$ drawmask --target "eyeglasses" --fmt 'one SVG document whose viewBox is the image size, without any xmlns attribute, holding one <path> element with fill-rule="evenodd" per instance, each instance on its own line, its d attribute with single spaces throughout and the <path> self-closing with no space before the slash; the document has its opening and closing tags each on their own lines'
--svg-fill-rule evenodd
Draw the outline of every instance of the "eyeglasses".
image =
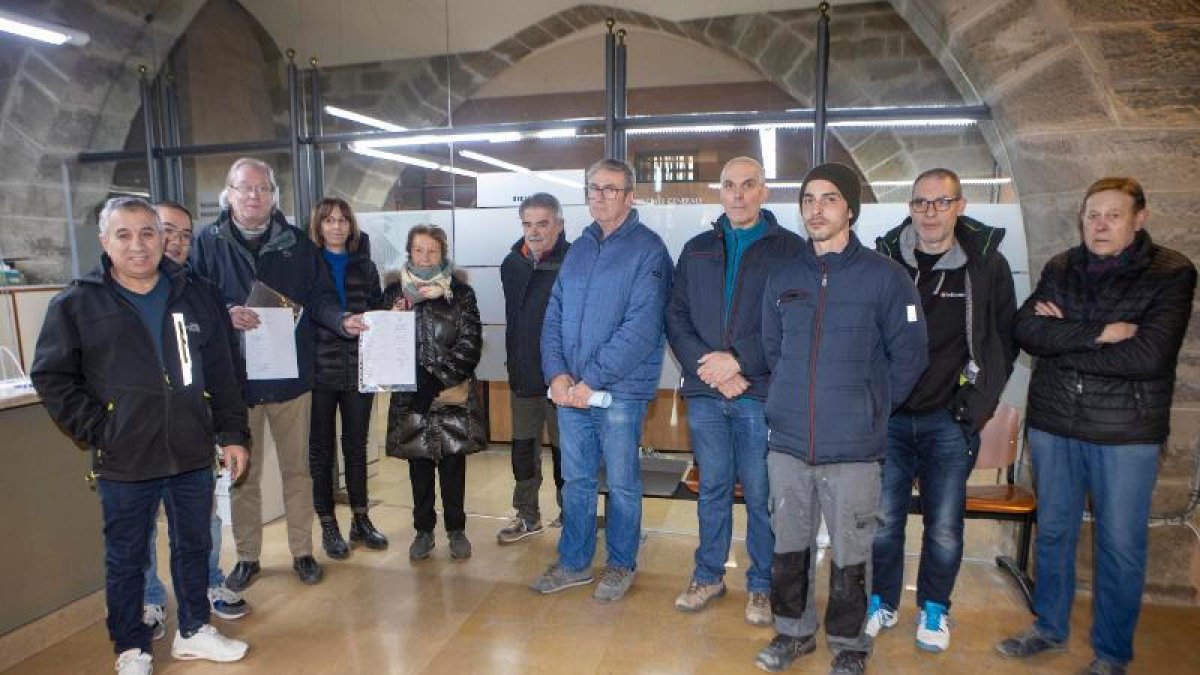
<svg viewBox="0 0 1200 675">
<path fill-rule="evenodd" d="M 922 198 L 917 198 L 910 201 L 909 206 L 911 211 L 918 214 L 927 213 L 931 205 L 936 211 L 943 212 L 948 211 L 954 203 L 962 199 L 961 197 L 942 197 L 930 200 Z"/>
<path fill-rule="evenodd" d="M 268 185 L 259 185 L 255 186 L 247 185 L 229 185 L 228 187 L 243 196 L 262 195 L 272 194 L 275 190 L 274 186 Z"/>
<path fill-rule="evenodd" d="M 628 188 L 612 186 L 601 186 L 588 184 L 585 191 L 588 198 L 592 198 L 603 197 L 610 200 L 620 194 L 628 193 Z"/>
</svg>

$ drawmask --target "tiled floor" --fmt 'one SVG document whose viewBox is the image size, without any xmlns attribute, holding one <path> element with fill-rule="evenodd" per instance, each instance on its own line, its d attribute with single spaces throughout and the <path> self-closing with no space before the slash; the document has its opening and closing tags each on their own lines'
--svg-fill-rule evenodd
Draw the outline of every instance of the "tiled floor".
<svg viewBox="0 0 1200 675">
<path fill-rule="evenodd" d="M 743 623 L 745 551 L 736 541 L 728 575 L 731 593 L 702 614 L 684 615 L 672 610 L 672 599 L 688 582 L 696 536 L 695 502 L 645 500 L 645 538 L 636 585 L 624 601 L 607 606 L 593 601 L 588 587 L 541 598 L 526 589 L 526 584 L 554 559 L 557 529 L 509 547 L 496 546 L 494 532 L 507 521 L 512 482 L 506 445 L 468 460 L 468 533 L 475 546 L 472 560 L 451 562 L 441 530 L 432 559 L 412 564 L 406 556 L 411 534 L 411 500 L 404 463 L 385 459 L 380 474 L 372 480 L 373 520 L 393 541 L 388 552 L 355 550 L 349 561 L 325 564 L 326 578 L 318 587 L 303 587 L 292 575 L 283 522 L 267 526 L 262 575 L 246 594 L 255 612 L 235 624 L 214 620 L 221 630 L 252 644 L 246 659 L 236 665 L 173 661 L 168 639 L 155 644 L 156 673 L 438 673 L 474 675 L 497 673 L 753 673 L 753 657 L 773 633 Z M 995 525 L 972 520 L 968 526 L 968 555 L 955 593 L 953 646 L 947 653 L 932 656 L 914 648 L 912 594 L 906 591 L 900 626 L 878 639 L 869 673 L 1074 673 L 1088 663 L 1089 596 L 1078 598 L 1069 653 L 1014 664 L 993 653 L 993 643 L 1027 626 L 1031 619 L 1013 585 L 990 562 L 1000 536 Z M 1200 607 L 1146 606 L 1138 632 L 1133 673 L 1200 673 Z M 8 670 L 12 674 L 112 673 L 113 659 L 102 621 Z M 791 670 L 798 673 L 826 673 L 830 657 L 823 645 Z M 553 504 L 552 484 L 543 487 L 543 504 Z M 908 584 L 915 578 L 915 557 L 908 557 Z M 744 517 L 739 508 L 735 532 L 744 532 Z M 226 567 L 232 555 L 229 537 L 225 541 Z M 165 543 L 160 541 L 160 560 L 166 569 Z M 817 598 L 824 603 L 824 579 Z M 918 540 L 910 535 L 910 552 Z"/>
</svg>

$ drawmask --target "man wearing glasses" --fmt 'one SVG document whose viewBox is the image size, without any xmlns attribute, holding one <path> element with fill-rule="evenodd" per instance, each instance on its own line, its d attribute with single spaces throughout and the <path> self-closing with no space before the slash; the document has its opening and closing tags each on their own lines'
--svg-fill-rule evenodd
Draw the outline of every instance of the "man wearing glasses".
<svg viewBox="0 0 1200 675">
<path fill-rule="evenodd" d="M 542 368 L 558 411 L 563 481 L 563 529 L 558 546 L 558 560 L 530 586 L 544 595 L 593 582 L 591 567 L 595 549 L 598 473 L 603 462 L 609 492 L 606 515 L 607 562 L 593 596 L 596 600 L 609 602 L 621 599 L 633 583 L 640 535 L 642 489 L 638 448 L 644 417 L 658 386 L 664 347 L 663 316 L 670 288 L 671 259 L 661 238 L 640 222 L 634 203 L 634 172 L 626 162 L 606 158 L 588 168 L 586 194 L 589 211 L 594 220 L 566 253 L 547 306 L 541 338 Z M 606 407 L 592 395 L 605 393 L 612 397 Z"/>
<path fill-rule="evenodd" d="M 877 249 L 903 266 L 916 284 L 929 328 L 929 367 L 888 423 L 888 447 L 883 476 L 882 520 L 873 545 L 873 580 L 866 633 L 872 636 L 896 625 L 903 580 L 905 528 L 914 478 L 921 494 L 924 530 L 917 584 L 916 646 L 926 651 L 942 652 L 950 643 L 948 616 L 951 595 L 962 560 L 966 483 L 977 458 L 980 430 L 991 417 L 1011 373 L 1017 352 L 1011 329 L 1016 311 L 1013 281 L 1009 265 L 998 249 L 1005 233 L 963 215 L 966 203 L 957 174 L 937 167 L 918 175 L 913 187 L 909 218 L 877 241 Z"/>
<path fill-rule="evenodd" d="M 245 303 L 256 280 L 303 307 L 294 330 L 299 377 L 286 379 L 248 380 L 245 390 L 255 459 L 251 462 L 246 480 L 231 489 L 232 519 L 238 562 L 226 579 L 226 587 L 240 593 L 260 571 L 259 559 L 262 545 L 261 485 L 266 423 L 270 424 L 282 476 L 289 547 L 294 559 L 293 568 L 302 583 L 316 584 L 323 574 L 312 554 L 312 525 L 314 517 L 311 478 L 308 462 L 308 437 L 315 344 L 314 321 L 348 338 L 358 335 L 363 329 L 361 317 L 344 314 L 327 268 L 317 248 L 302 231 L 288 223 L 279 208 L 279 192 L 272 168 L 261 160 L 242 158 L 232 163 L 220 199 L 222 214 L 196 237 L 191 255 L 193 270 L 213 282 L 222 290 L 234 329 L 244 331 L 259 327 L 258 314 Z"/>
</svg>

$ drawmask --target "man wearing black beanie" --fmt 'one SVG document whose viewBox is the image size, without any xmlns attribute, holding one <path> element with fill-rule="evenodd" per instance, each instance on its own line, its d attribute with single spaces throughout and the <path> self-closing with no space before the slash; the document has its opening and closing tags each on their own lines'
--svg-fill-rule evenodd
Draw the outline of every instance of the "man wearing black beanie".
<svg viewBox="0 0 1200 675">
<path fill-rule="evenodd" d="M 852 168 L 827 163 L 810 170 L 801 187 L 800 209 L 809 241 L 792 261 L 775 267 L 767 281 L 763 299 L 763 347 L 771 376 L 765 411 L 768 425 L 768 478 L 775 545 L 772 568 L 771 599 L 777 636 L 756 656 L 757 667 L 772 672 L 784 670 L 798 658 L 815 650 L 818 618 L 814 600 L 817 532 L 823 515 L 832 541 L 829 597 L 824 619 L 828 647 L 835 653 L 831 674 L 863 674 L 873 639 L 864 633 L 871 586 L 871 552 L 879 510 L 888 416 L 907 396 L 927 364 L 927 332 L 916 288 L 900 265 L 863 247 L 851 229 L 861 207 L 860 181 Z"/>
</svg>

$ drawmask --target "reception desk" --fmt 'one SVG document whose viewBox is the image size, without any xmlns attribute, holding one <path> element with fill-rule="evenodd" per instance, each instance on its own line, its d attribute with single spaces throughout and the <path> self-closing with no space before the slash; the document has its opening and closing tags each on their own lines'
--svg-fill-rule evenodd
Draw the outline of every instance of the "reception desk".
<svg viewBox="0 0 1200 675">
<path fill-rule="evenodd" d="M 51 420 L 35 393 L 0 396 L 0 458 L 5 469 L 0 474 L 0 541 L 4 542 L 0 566 L 0 637 L 104 588 L 102 528 L 99 499 L 86 480 L 91 467 L 90 453 L 79 449 Z"/>
</svg>

